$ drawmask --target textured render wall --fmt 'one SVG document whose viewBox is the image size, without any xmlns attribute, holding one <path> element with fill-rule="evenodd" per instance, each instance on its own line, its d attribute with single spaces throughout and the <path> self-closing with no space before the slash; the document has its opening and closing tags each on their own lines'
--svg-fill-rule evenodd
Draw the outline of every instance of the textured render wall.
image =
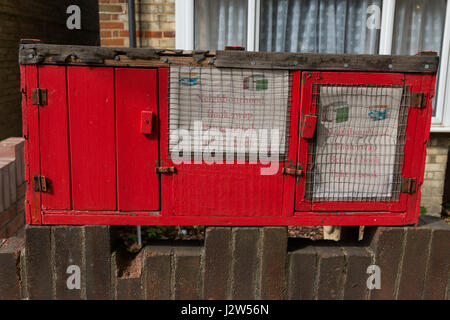
<svg viewBox="0 0 450 320">
<path fill-rule="evenodd" d="M 18 56 L 19 42 L 21 38 L 31 38 L 40 39 L 44 42 L 66 44 L 86 44 L 95 45 L 99 44 L 98 25 L 98 5 L 96 1 L 86 0 L 22 0 L 18 1 L 6 0 L 0 2 L 0 139 L 21 135 L 20 78 L 18 62 Z M 70 4 L 80 5 L 81 11 L 81 30 L 68 30 L 66 26 L 67 15 L 66 10 Z"/>
<path fill-rule="evenodd" d="M 428 215 L 440 216 L 442 209 L 443 197 L 445 184 L 450 182 L 450 181 L 446 181 L 446 174 L 448 157 L 450 145 L 450 133 L 431 133 L 429 141 L 427 145 L 427 151 L 425 173 L 425 178 L 422 187 L 421 206 L 424 206 L 427 210 Z"/>
<path fill-rule="evenodd" d="M 175 0 L 135 0 L 136 14 L 136 27 L 137 47 L 148 48 L 175 48 Z M 129 47 L 128 17 L 127 0 L 99 0 L 101 46 L 110 46 Z"/>
<path fill-rule="evenodd" d="M 0 246 L 0 299 L 208 299 L 445 299 L 449 299 L 450 241 L 450 225 L 435 217 L 422 217 L 419 227 L 375 227 L 367 228 L 364 241 L 357 243 L 314 242 L 296 239 L 288 239 L 286 227 L 207 227 L 204 243 L 186 240 L 182 243 L 162 242 L 144 247 L 136 257 L 127 257 L 113 249 L 110 227 L 100 226 L 26 226 L 24 240 L 20 237 L 9 239 Z M 82 287 L 78 290 L 68 290 L 66 283 L 68 275 L 66 271 L 69 264 L 80 266 Z M 368 290 L 366 283 L 368 278 L 367 267 L 373 264 L 379 266 L 381 273 L 381 289 Z"/>
</svg>

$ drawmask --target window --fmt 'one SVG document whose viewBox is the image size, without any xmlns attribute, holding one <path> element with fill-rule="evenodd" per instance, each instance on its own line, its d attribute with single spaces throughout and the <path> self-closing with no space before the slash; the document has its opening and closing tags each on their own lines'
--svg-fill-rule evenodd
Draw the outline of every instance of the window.
<svg viewBox="0 0 450 320">
<path fill-rule="evenodd" d="M 420 51 L 437 51 L 440 57 L 440 69 L 437 80 L 433 111 L 432 131 L 450 131 L 450 80 L 449 76 L 450 32 L 450 6 L 446 0 L 259 0 L 239 1 L 235 0 L 176 0 L 176 48 L 189 49 L 198 49 L 221 50 L 227 45 L 245 46 L 249 51 L 276 51 L 365 54 L 414 54 Z"/>
</svg>

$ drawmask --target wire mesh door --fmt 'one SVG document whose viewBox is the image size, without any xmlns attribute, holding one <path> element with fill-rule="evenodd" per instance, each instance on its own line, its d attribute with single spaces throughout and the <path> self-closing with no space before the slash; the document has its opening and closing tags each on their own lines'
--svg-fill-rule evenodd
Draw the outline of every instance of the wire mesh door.
<svg viewBox="0 0 450 320">
<path fill-rule="evenodd" d="M 404 210 L 406 203 L 405 197 L 401 195 L 402 177 L 402 166 L 406 141 L 405 137 L 408 117 L 408 110 L 411 106 L 412 94 L 407 85 L 403 74 L 343 73 L 305 73 L 302 91 L 301 119 L 302 133 L 299 146 L 300 165 L 304 168 L 304 175 L 297 187 L 296 198 L 296 209 L 302 211 L 374 211 L 385 210 L 396 211 Z M 316 120 L 313 134 L 308 134 L 305 127 L 312 116 Z"/>
<path fill-rule="evenodd" d="M 161 145 L 162 154 L 167 154 L 165 161 L 176 168 L 176 173 L 171 176 L 162 176 L 163 189 L 171 191 L 170 199 L 164 202 L 168 204 L 168 209 L 173 215 L 208 216 L 280 216 L 289 211 L 292 216 L 295 178 L 283 176 L 282 169 L 289 158 L 296 155 L 298 119 L 299 72 L 297 72 L 295 108 L 292 108 L 292 73 L 284 70 L 267 70 L 235 69 L 208 67 L 171 66 L 168 76 L 168 123 L 167 132 L 160 133 L 167 136 L 167 144 Z M 288 211 L 285 204 L 286 183 L 290 183 L 291 207 Z"/>
</svg>

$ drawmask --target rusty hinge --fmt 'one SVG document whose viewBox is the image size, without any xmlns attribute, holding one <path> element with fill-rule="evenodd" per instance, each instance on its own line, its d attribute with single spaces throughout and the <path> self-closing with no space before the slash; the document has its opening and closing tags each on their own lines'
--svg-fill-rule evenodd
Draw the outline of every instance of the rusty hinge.
<svg viewBox="0 0 450 320">
<path fill-rule="evenodd" d="M 45 176 L 38 175 L 34 175 L 33 178 L 33 191 L 36 192 L 46 192 L 48 191 L 47 180 Z"/>
<path fill-rule="evenodd" d="M 412 95 L 412 106 L 417 108 L 421 109 L 425 108 L 426 102 L 426 97 L 425 93 L 421 92 L 413 92 Z"/>
<path fill-rule="evenodd" d="M 157 165 L 156 169 L 156 173 L 159 174 L 167 174 L 174 173 L 176 172 L 176 168 L 174 167 L 158 167 Z"/>
<path fill-rule="evenodd" d="M 38 105 L 43 106 L 47 104 L 47 89 L 37 88 L 36 88 L 32 90 L 32 104 L 34 105 Z"/>
<path fill-rule="evenodd" d="M 416 189 L 416 179 L 414 178 L 410 178 L 402 177 L 401 186 L 401 193 L 406 193 L 411 194 L 415 193 Z"/>
<path fill-rule="evenodd" d="M 294 176 L 300 176 L 304 173 L 303 172 L 301 164 L 298 164 L 298 168 L 292 167 L 284 167 L 282 170 L 282 174 L 284 174 Z"/>
</svg>

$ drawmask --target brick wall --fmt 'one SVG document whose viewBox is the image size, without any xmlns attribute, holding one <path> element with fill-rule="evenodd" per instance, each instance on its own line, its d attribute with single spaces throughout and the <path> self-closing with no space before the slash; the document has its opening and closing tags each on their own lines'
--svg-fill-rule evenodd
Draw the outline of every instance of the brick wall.
<svg viewBox="0 0 450 320">
<path fill-rule="evenodd" d="M 21 135 L 20 88 L 20 79 L 18 61 L 19 42 L 21 38 L 35 38 L 47 43 L 74 44 L 88 44 L 95 45 L 99 44 L 98 27 L 98 5 L 95 1 L 87 0 L 27 0 L 13 1 L 9 0 L 0 2 L 0 139 Z M 68 30 L 66 26 L 67 16 L 66 12 L 68 5 L 77 4 L 81 10 L 81 30 Z"/>
<path fill-rule="evenodd" d="M 446 181 L 450 183 L 446 178 L 447 163 L 450 145 L 450 133 L 431 133 L 429 142 L 427 145 L 427 151 L 425 173 L 425 178 L 421 190 L 422 194 L 421 201 L 421 205 L 427 209 L 426 214 L 438 216 L 441 214 L 442 208 L 444 189 Z"/>
<path fill-rule="evenodd" d="M 0 245 L 0 299 L 208 299 L 334 299 L 449 299 L 450 243 L 450 225 L 435 217 L 422 217 L 419 227 L 367 227 L 364 242 L 350 242 L 308 241 L 304 239 L 288 239 L 286 227 L 207 227 L 204 243 L 185 241 L 177 244 L 162 241 L 145 247 L 135 256 L 114 249 L 109 226 L 26 226 L 24 240 L 12 238 Z M 66 285 L 68 264 L 79 266 L 81 274 L 81 289 L 69 290 Z M 367 268 L 374 264 L 380 268 L 381 288 L 371 290 L 367 288 Z"/>
<path fill-rule="evenodd" d="M 148 48 L 175 48 L 175 0 L 135 0 L 136 14 L 136 27 L 137 47 Z M 101 46 L 110 46 L 129 47 L 128 19 L 127 0 L 99 0 L 100 26 Z"/>
<path fill-rule="evenodd" d="M 25 224 L 25 215 L 24 206 L 26 187 L 24 175 L 24 138 L 9 138 L 0 142 L 0 239 L 8 238 L 12 235 Z"/>
</svg>

